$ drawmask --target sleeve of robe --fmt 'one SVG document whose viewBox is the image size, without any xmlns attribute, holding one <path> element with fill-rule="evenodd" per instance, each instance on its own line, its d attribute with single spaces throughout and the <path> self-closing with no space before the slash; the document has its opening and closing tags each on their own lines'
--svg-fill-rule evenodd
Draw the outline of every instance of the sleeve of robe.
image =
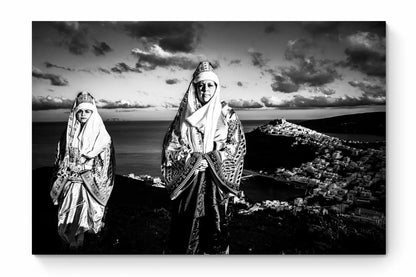
<svg viewBox="0 0 416 277">
<path fill-rule="evenodd" d="M 246 143 L 242 125 L 236 113 L 229 106 L 225 105 L 223 108 L 223 112 L 224 120 L 228 127 L 227 138 L 224 140 L 215 141 L 215 150 L 205 154 L 213 174 L 217 178 L 226 186 L 230 188 L 228 191 L 238 195 L 238 193 L 241 177 L 243 172 L 244 158 L 246 151 Z"/>
<path fill-rule="evenodd" d="M 161 167 L 163 176 L 166 183 L 166 188 L 172 200 L 175 199 L 186 189 L 196 176 L 195 171 L 199 166 L 203 158 L 202 153 L 193 152 L 182 142 L 176 134 L 174 128 L 179 119 L 175 119 L 166 136 L 164 142 L 164 148 Z"/>
<path fill-rule="evenodd" d="M 192 182 L 197 175 L 194 174 L 203 159 L 208 160 L 209 169 L 214 177 L 214 181 L 226 191 L 238 195 L 239 186 L 243 169 L 243 160 L 246 150 L 244 133 L 240 122 L 237 116 L 231 108 L 225 105 L 223 115 L 228 127 L 227 134 L 227 138 L 215 143 L 217 149 L 206 154 L 191 152 L 189 148 L 180 141 L 173 129 L 178 119 L 175 120 L 165 138 L 162 166 L 162 173 L 166 183 L 166 187 L 172 200 L 178 197 Z"/>
</svg>

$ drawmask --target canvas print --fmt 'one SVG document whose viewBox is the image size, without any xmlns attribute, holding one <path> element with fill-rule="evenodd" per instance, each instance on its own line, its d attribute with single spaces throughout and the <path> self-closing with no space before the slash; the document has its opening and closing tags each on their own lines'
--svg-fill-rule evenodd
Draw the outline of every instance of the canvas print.
<svg viewBox="0 0 416 277">
<path fill-rule="evenodd" d="M 32 22 L 32 254 L 156 254 L 160 255 L 313 254 L 386 254 L 386 22 L 179 22 L 154 21 L 138 22 L 37 22 Z"/>
</svg>

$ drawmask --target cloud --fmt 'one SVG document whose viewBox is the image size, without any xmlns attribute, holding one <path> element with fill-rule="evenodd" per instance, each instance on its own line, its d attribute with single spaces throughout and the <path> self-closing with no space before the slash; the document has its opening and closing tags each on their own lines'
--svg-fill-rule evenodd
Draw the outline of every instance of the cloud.
<svg viewBox="0 0 416 277">
<path fill-rule="evenodd" d="M 252 64 L 257 67 L 261 68 L 265 67 L 268 61 L 269 60 L 265 59 L 263 54 L 254 50 L 255 49 L 249 49 L 248 51 L 250 55 L 252 60 Z"/>
<path fill-rule="evenodd" d="M 339 33 L 340 23 L 341 22 L 304 22 L 303 21 L 302 26 L 305 31 L 309 33 L 313 36 L 320 36 L 333 37 L 333 38 L 337 37 Z"/>
<path fill-rule="evenodd" d="M 179 104 L 177 103 L 167 102 L 163 102 L 161 105 L 161 107 L 168 109 L 174 108 L 178 108 L 179 106 Z"/>
<path fill-rule="evenodd" d="M 59 44 L 64 46 L 68 48 L 69 52 L 76 55 L 81 55 L 89 50 L 89 44 L 87 36 L 88 30 L 86 27 L 77 22 L 55 22 L 51 25 L 62 35 L 62 40 Z"/>
<path fill-rule="evenodd" d="M 282 69 L 282 74 L 286 76 L 294 83 L 298 85 L 304 84 L 311 86 L 321 86 L 332 82 L 336 79 L 340 79 L 341 75 L 337 72 L 334 66 L 330 64 L 326 64 L 326 62 L 321 60 L 316 60 L 312 57 L 307 59 L 296 67 L 291 67 Z"/>
<path fill-rule="evenodd" d="M 321 93 L 325 95 L 331 95 L 335 94 L 336 91 L 333 89 L 325 87 L 310 87 L 309 90 L 310 92 L 319 93 L 317 94 Z"/>
<path fill-rule="evenodd" d="M 273 91 L 277 92 L 290 93 L 299 91 L 300 85 L 294 83 L 288 76 L 280 74 L 274 74 L 271 86 Z"/>
<path fill-rule="evenodd" d="M 237 109 L 254 108 L 262 108 L 263 106 L 263 105 L 253 100 L 245 100 L 241 99 L 235 100 L 237 99 L 233 99 L 229 101 L 228 100 L 228 105 L 233 108 Z"/>
<path fill-rule="evenodd" d="M 67 67 L 56 65 L 46 61 L 44 64 L 47 68 L 56 68 L 65 70 L 70 71 L 76 71 L 75 69 L 68 67 Z"/>
<path fill-rule="evenodd" d="M 161 47 L 155 44 L 151 46 L 148 50 L 144 50 L 137 48 L 131 50 L 132 54 L 138 58 L 138 62 L 136 64 L 136 68 L 147 70 L 153 70 L 159 67 L 167 68 L 172 67 L 178 67 L 184 69 L 195 69 L 200 62 L 207 59 L 203 56 L 185 53 L 174 53 L 163 50 Z M 215 64 L 218 68 L 219 63 Z M 213 65 L 214 67 L 215 61 Z"/>
<path fill-rule="evenodd" d="M 176 78 L 172 79 L 168 79 L 164 82 L 167 82 L 165 83 L 171 85 L 176 84 L 180 82 L 180 80 Z"/>
<path fill-rule="evenodd" d="M 93 45 L 93 53 L 97 56 L 103 56 L 107 53 L 113 51 L 113 50 L 108 44 L 104 42 L 100 42 L 99 44 L 97 41 L 95 45 Z"/>
<path fill-rule="evenodd" d="M 262 97 L 260 101 L 265 105 L 263 106 L 270 107 L 281 107 L 284 103 L 284 102 L 281 98 L 274 96 L 270 97 Z"/>
<path fill-rule="evenodd" d="M 32 96 L 32 110 L 41 110 L 64 109 L 71 109 L 73 105 L 74 100 L 67 99 L 62 97 L 42 96 Z M 143 103 L 138 101 L 120 100 L 114 101 L 102 99 L 96 101 L 96 107 L 104 109 L 117 109 L 146 108 L 153 107 L 153 105 Z"/>
<path fill-rule="evenodd" d="M 58 65 L 54 64 L 51 63 L 46 61 L 45 63 L 44 63 L 47 68 L 55 68 L 64 70 L 74 72 L 83 72 L 92 73 L 93 70 L 90 69 L 74 68 L 63 66 Z"/>
<path fill-rule="evenodd" d="M 96 102 L 97 107 L 105 109 L 133 108 L 146 108 L 153 107 L 153 106 L 149 104 L 145 104 L 139 101 L 120 100 L 114 101 L 102 99 L 101 99 Z"/>
<path fill-rule="evenodd" d="M 203 27 L 200 23 L 186 22 L 134 22 L 134 23 L 125 23 L 125 29 L 130 36 L 152 44 L 158 44 L 162 49 L 173 53 L 180 52 L 188 53 L 193 52 L 200 41 Z"/>
<path fill-rule="evenodd" d="M 110 70 L 113 72 L 118 73 L 120 74 L 126 72 L 130 72 L 141 73 L 142 71 L 140 69 L 132 67 L 123 62 L 121 62 L 119 63 Z"/>
<path fill-rule="evenodd" d="M 299 39 L 293 40 L 289 40 L 287 44 L 287 47 L 285 53 L 285 58 L 288 60 L 294 60 L 298 59 L 303 60 L 308 57 L 313 55 L 312 54 L 313 50 L 316 49 L 316 45 L 310 40 L 309 40 L 301 38 Z"/>
<path fill-rule="evenodd" d="M 354 87 L 358 87 L 361 91 L 363 91 L 365 95 L 373 97 L 382 97 L 386 95 L 386 93 L 385 86 L 383 86 L 371 83 L 367 81 L 350 81 L 349 84 Z"/>
<path fill-rule="evenodd" d="M 262 97 L 261 102 L 267 107 L 294 108 L 311 108 L 334 107 L 356 106 L 363 105 L 385 105 L 385 98 L 376 98 L 365 96 L 365 95 L 357 98 L 348 96 L 341 97 L 335 98 L 328 96 L 319 96 L 307 97 L 299 95 L 294 95 L 291 99 L 287 100 L 283 100 L 276 97 Z"/>
<path fill-rule="evenodd" d="M 370 32 L 378 34 L 380 36 L 385 37 L 385 21 L 350 21 L 348 22 L 303 22 L 301 25 L 305 32 L 311 34 L 314 38 L 319 37 L 324 37 L 332 39 L 341 40 L 346 36 L 350 35 L 358 30 L 365 32 Z"/>
<path fill-rule="evenodd" d="M 97 68 L 98 72 L 99 72 L 107 74 L 111 74 L 111 71 L 107 69 L 100 67 Z"/>
<path fill-rule="evenodd" d="M 58 97 L 46 96 L 32 96 L 32 110 L 36 111 L 39 110 L 63 109 L 68 109 L 72 108 L 73 102 L 74 101 L 66 98 Z"/>
<path fill-rule="evenodd" d="M 346 61 L 340 64 L 360 71 L 370 76 L 385 77 L 386 69 L 386 53 L 385 38 L 369 32 L 358 32 L 349 36 L 346 39 L 348 45 L 345 51 L 347 57 Z"/>
<path fill-rule="evenodd" d="M 68 81 L 64 78 L 58 75 L 53 74 L 49 73 L 44 73 L 39 69 L 35 67 L 33 67 L 32 70 L 32 76 L 36 78 L 45 79 L 50 80 L 52 86 L 66 86 L 68 85 Z"/>
<path fill-rule="evenodd" d="M 265 71 L 272 75 L 272 82 L 271 86 L 273 91 L 277 91 L 285 93 L 290 93 L 298 91 L 301 86 L 307 86 L 320 87 L 332 82 L 336 79 L 341 79 L 341 75 L 336 71 L 336 63 L 327 59 L 316 59 L 312 54 L 314 50 L 315 46 L 312 42 L 304 39 L 289 40 L 285 54 L 286 59 L 295 63 L 292 66 L 280 67 L 280 72 L 269 69 Z"/>
<path fill-rule="evenodd" d="M 231 60 L 229 63 L 229 65 L 236 64 L 236 65 L 240 65 L 241 64 L 241 60 L 239 59 L 234 59 L 236 60 Z"/>
</svg>

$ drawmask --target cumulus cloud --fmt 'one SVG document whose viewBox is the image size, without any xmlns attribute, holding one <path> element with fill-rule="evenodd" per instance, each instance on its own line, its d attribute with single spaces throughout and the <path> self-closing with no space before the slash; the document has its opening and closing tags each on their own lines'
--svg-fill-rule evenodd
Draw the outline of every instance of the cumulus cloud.
<svg viewBox="0 0 416 277">
<path fill-rule="evenodd" d="M 73 100 L 61 97 L 43 96 L 32 96 L 32 110 L 36 111 L 39 110 L 63 109 L 68 109 L 72 108 L 73 102 Z"/>
<path fill-rule="evenodd" d="M 43 96 L 32 96 L 32 110 L 40 110 L 63 109 L 71 109 L 74 101 L 66 98 L 61 97 Z M 153 105 L 143 103 L 139 101 L 119 100 L 115 101 L 100 99 L 101 100 L 96 100 L 96 104 L 98 108 L 107 109 L 121 109 L 146 108 L 153 107 Z"/>
<path fill-rule="evenodd" d="M 271 86 L 273 91 L 278 92 L 289 93 L 296 92 L 299 90 L 300 86 L 292 81 L 288 76 L 281 74 L 276 74 L 272 73 L 273 77 L 272 83 Z"/>
<path fill-rule="evenodd" d="M 151 46 L 148 50 L 144 50 L 137 48 L 131 50 L 132 54 L 138 58 L 138 62 L 136 64 L 136 68 L 147 70 L 153 70 L 159 67 L 167 68 L 170 67 L 176 67 L 184 69 L 195 69 L 200 62 L 207 59 L 203 56 L 185 53 L 174 53 L 166 51 L 156 44 Z M 213 65 L 220 66 L 214 62 Z"/>
<path fill-rule="evenodd" d="M 96 102 L 97 107 L 105 109 L 116 109 L 123 108 L 121 109 L 130 108 L 147 108 L 152 107 L 152 105 L 143 103 L 139 101 L 120 100 L 114 101 L 102 99 L 101 99 Z"/>
<path fill-rule="evenodd" d="M 81 55 L 89 50 L 89 44 L 87 36 L 88 32 L 86 27 L 77 22 L 55 22 L 51 25 L 62 35 L 62 40 L 59 44 L 64 46 L 68 48 L 69 52 L 76 55 Z"/>
<path fill-rule="evenodd" d="M 310 91 L 318 94 L 331 95 L 335 94 L 336 91 L 333 89 L 325 87 L 310 87 L 309 90 Z"/>
<path fill-rule="evenodd" d="M 385 77 L 386 67 L 386 54 L 385 37 L 381 37 L 376 34 L 368 32 L 358 32 L 347 37 L 346 40 L 348 45 L 345 51 L 347 59 L 341 64 L 360 71 L 370 76 Z"/>
<path fill-rule="evenodd" d="M 203 28 L 202 24 L 190 22 L 134 22 L 134 23 L 125 23 L 125 29 L 130 36 L 144 41 L 148 41 L 153 44 L 158 44 L 163 50 L 175 53 L 178 52 L 184 52 L 186 53 L 193 52 L 200 41 Z"/>
<path fill-rule="evenodd" d="M 129 72 L 141 73 L 142 72 L 140 69 L 133 67 L 132 67 L 123 62 L 120 62 L 112 68 L 111 69 L 112 72 L 122 74 L 120 73 Z"/>
<path fill-rule="evenodd" d="M 250 55 L 252 60 L 252 64 L 257 67 L 261 68 L 265 67 L 268 61 L 269 60 L 265 59 L 263 54 L 254 50 L 255 49 L 249 49 L 248 51 Z"/>
<path fill-rule="evenodd" d="M 359 88 L 360 90 L 364 92 L 365 95 L 372 97 L 382 97 L 386 95 L 386 93 L 385 86 L 380 85 L 371 83 L 372 82 L 364 81 L 352 81 L 348 82 L 351 86 Z"/>
<path fill-rule="evenodd" d="M 283 100 L 276 97 L 262 97 L 261 102 L 267 107 L 295 108 L 310 108 L 333 107 L 351 106 L 368 105 L 385 105 L 385 98 L 376 98 L 370 97 L 365 95 L 357 98 L 349 96 L 340 97 L 320 96 L 307 97 L 300 95 L 294 95 L 291 99 L 287 99 Z"/>
<path fill-rule="evenodd" d="M 107 53 L 113 51 L 113 50 L 107 43 L 103 42 L 95 42 L 97 43 L 93 45 L 93 53 L 97 56 L 103 56 Z"/>
<path fill-rule="evenodd" d="M 167 102 L 163 102 L 161 105 L 161 107 L 168 109 L 174 108 L 178 108 L 179 106 L 179 104 L 177 103 Z"/>
<path fill-rule="evenodd" d="M 299 39 L 293 40 L 289 40 L 287 44 L 287 47 L 285 53 L 285 58 L 288 60 L 294 60 L 299 59 L 303 60 L 308 57 L 312 55 L 313 51 L 316 47 L 315 43 L 310 40 L 304 39 L 305 38 L 301 38 Z"/>
<path fill-rule="evenodd" d="M 36 78 L 50 80 L 52 86 L 66 86 L 68 85 L 68 81 L 64 78 L 58 75 L 49 73 L 45 73 L 43 72 L 39 69 L 35 67 L 33 67 L 32 70 L 32 76 Z"/>
<path fill-rule="evenodd" d="M 234 99 L 233 99 L 229 101 L 228 100 L 228 105 L 233 108 L 238 109 L 255 108 L 259 108 L 263 107 L 263 105 L 253 100 Z"/>
<path fill-rule="evenodd" d="M 263 97 L 259 100 L 265 105 L 263 106 L 270 107 L 281 107 L 284 103 L 284 102 L 281 98 L 274 96 L 270 97 Z"/>
<path fill-rule="evenodd" d="M 300 63 L 298 67 L 291 67 L 282 69 L 282 74 L 286 76 L 294 83 L 299 85 L 302 84 L 313 86 L 321 86 L 332 82 L 336 79 L 340 79 L 341 75 L 338 73 L 333 65 L 326 64 L 326 63 L 320 60 L 316 60 L 312 57 L 303 61 L 305 62 Z"/>
<path fill-rule="evenodd" d="M 165 83 L 171 85 L 176 84 L 180 82 L 180 80 L 176 78 L 172 78 L 174 79 L 168 79 L 164 82 L 167 82 Z"/>
<path fill-rule="evenodd" d="M 289 40 L 285 54 L 286 59 L 292 61 L 295 65 L 284 67 L 280 67 L 280 72 L 273 70 L 265 70 L 272 75 L 272 82 L 271 86 L 273 91 L 277 91 L 285 93 L 290 93 L 298 91 L 301 86 L 309 86 L 320 87 L 330 83 L 337 79 L 341 79 L 341 75 L 337 72 L 334 61 L 323 59 L 317 59 L 312 55 L 314 44 L 310 41 L 303 39 Z"/>
</svg>

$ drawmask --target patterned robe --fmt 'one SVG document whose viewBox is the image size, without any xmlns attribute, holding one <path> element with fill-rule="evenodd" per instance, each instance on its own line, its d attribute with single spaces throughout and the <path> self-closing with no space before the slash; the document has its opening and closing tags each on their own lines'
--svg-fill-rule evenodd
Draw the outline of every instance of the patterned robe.
<svg viewBox="0 0 416 277">
<path fill-rule="evenodd" d="M 55 164 L 56 169 L 50 195 L 55 205 L 59 205 L 58 212 L 58 232 L 61 238 L 67 243 L 71 245 L 77 245 L 77 237 L 84 232 L 98 233 L 103 226 L 103 220 L 105 212 L 105 208 L 113 188 L 115 173 L 115 159 L 114 150 L 112 142 L 105 146 L 98 155 L 89 159 L 85 162 L 81 163 L 81 157 L 78 149 L 67 145 L 65 133 L 58 144 Z"/>
<path fill-rule="evenodd" d="M 226 137 L 218 136 L 214 139 L 214 150 L 206 153 L 192 151 L 190 146 L 181 138 L 179 122 L 187 100 L 185 96 L 180 106 L 178 113 L 165 136 L 162 157 L 162 171 L 173 206 L 169 245 L 170 251 L 175 254 L 227 254 L 229 249 L 228 243 L 229 239 L 228 226 L 231 215 L 230 198 L 234 195 L 240 195 L 239 186 L 243 169 L 243 160 L 246 150 L 245 138 L 241 123 L 234 111 L 223 101 L 221 115 L 218 121 L 218 128 L 226 128 Z M 191 129 L 194 139 L 202 145 L 204 134 L 195 128 Z M 204 158 L 208 161 L 208 168 L 204 171 L 198 171 L 197 169 Z"/>
</svg>

